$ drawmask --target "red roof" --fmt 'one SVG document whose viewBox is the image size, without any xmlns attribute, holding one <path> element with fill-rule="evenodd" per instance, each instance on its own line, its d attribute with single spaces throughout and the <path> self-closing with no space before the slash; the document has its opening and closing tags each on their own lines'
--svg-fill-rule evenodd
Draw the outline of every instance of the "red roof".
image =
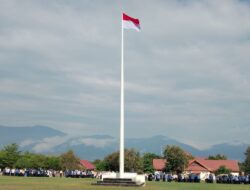
<svg viewBox="0 0 250 190">
<path fill-rule="evenodd" d="M 186 171 L 209 171 L 213 172 L 217 170 L 222 166 L 224 166 L 229 169 L 233 172 L 239 172 L 239 168 L 238 161 L 234 160 L 210 160 L 198 158 L 189 162 L 189 165 Z"/>
<path fill-rule="evenodd" d="M 153 168 L 156 170 L 161 171 L 165 169 L 166 161 L 166 159 L 153 159 Z"/>
<path fill-rule="evenodd" d="M 87 160 L 81 160 L 80 162 L 83 167 L 84 167 L 88 170 L 94 170 L 95 168 L 95 166 Z"/>
<path fill-rule="evenodd" d="M 194 160 L 192 160 L 191 162 L 190 160 L 188 167 L 184 170 L 189 171 L 193 173 L 196 173 L 205 172 L 209 170 L 204 166 L 198 162 Z"/>
</svg>

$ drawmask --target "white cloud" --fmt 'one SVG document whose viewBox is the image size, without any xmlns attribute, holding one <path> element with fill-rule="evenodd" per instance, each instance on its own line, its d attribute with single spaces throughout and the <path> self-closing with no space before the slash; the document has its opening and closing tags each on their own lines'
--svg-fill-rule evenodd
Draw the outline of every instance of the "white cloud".
<svg viewBox="0 0 250 190">
<path fill-rule="evenodd" d="M 141 1 L 125 2 L 119 2 L 112 0 L 102 2 L 93 0 L 80 2 L 56 1 L 27 1 L 23 2 L 15 1 L 4 1 L 0 8 L 0 118 L 3 125 L 30 125 L 35 124 L 48 125 L 73 134 L 81 133 L 86 134 L 109 133 L 114 136 L 118 136 L 119 124 L 120 44 L 120 7 L 126 12 L 141 19 L 142 32 L 138 33 L 130 31 L 125 31 L 125 84 L 126 132 L 128 136 L 149 136 L 155 134 L 165 134 L 193 144 L 208 146 L 213 143 L 229 141 L 233 138 L 250 143 L 246 135 L 250 128 L 249 116 L 250 110 L 250 75 L 249 57 L 250 45 L 250 4 L 237 0 L 219 1 L 145 1 L 141 7 Z M 49 147 L 49 139 L 38 146 L 37 150 Z M 85 144 L 92 143 L 92 140 L 85 140 Z M 239 130 L 234 130 L 237 125 Z"/>
<path fill-rule="evenodd" d="M 88 138 L 78 138 L 74 140 L 71 143 L 71 145 L 76 145 L 83 144 L 89 146 L 100 147 L 102 148 L 109 145 L 115 141 L 115 139 L 104 139 Z"/>
<path fill-rule="evenodd" d="M 21 148 L 27 146 L 31 145 L 37 142 L 34 140 L 28 139 L 23 141 L 20 143 L 20 146 Z"/>
<path fill-rule="evenodd" d="M 53 152 L 55 147 L 56 147 L 65 143 L 72 147 L 73 146 L 80 145 L 84 145 L 88 146 L 104 148 L 104 147 L 108 146 L 116 141 L 115 139 L 111 138 L 106 138 L 100 139 L 92 137 L 84 137 L 72 135 L 69 135 L 65 136 L 56 136 L 45 138 L 41 140 L 26 140 L 21 143 L 20 146 L 23 147 L 30 145 L 34 145 L 32 149 L 35 152 Z"/>
<path fill-rule="evenodd" d="M 37 142 L 35 146 L 32 149 L 33 151 L 38 152 L 44 152 L 44 151 L 48 152 L 53 151 L 53 148 L 68 141 L 71 137 L 69 136 L 56 136 L 52 137 L 45 138 L 42 140 Z"/>
</svg>

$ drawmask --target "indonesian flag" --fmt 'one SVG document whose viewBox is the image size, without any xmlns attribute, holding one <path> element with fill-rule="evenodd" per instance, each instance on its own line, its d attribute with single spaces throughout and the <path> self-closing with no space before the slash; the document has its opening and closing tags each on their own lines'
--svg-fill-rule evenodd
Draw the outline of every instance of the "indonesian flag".
<svg viewBox="0 0 250 190">
<path fill-rule="evenodd" d="M 140 23 L 139 19 L 133 18 L 129 16 L 124 13 L 123 12 L 122 20 L 122 24 L 123 28 L 128 29 L 134 29 L 139 32 L 140 30 Z"/>
</svg>

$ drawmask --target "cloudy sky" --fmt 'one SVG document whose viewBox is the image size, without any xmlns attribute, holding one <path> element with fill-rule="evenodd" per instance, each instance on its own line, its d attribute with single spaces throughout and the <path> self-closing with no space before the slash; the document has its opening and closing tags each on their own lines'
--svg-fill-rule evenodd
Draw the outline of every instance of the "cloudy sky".
<svg viewBox="0 0 250 190">
<path fill-rule="evenodd" d="M 142 28 L 141 32 L 126 30 L 124 35 L 125 67 L 125 137 L 145 137 L 161 134 L 201 148 L 217 143 L 226 142 L 239 142 L 250 143 L 250 5 L 249 1 L 223 0 L 192 1 L 142 0 L 127 1 L 107 0 L 71 0 L 45 0 L 27 1 L 1 0 L 0 13 L 0 125 L 11 126 L 21 126 L 44 125 L 75 135 L 108 134 L 117 138 L 119 134 L 121 31 L 121 11 L 140 19 Z"/>
</svg>

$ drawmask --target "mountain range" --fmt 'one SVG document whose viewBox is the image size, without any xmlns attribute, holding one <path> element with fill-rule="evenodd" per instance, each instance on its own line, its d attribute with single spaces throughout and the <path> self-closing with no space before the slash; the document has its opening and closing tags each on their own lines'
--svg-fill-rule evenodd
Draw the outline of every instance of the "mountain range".
<svg viewBox="0 0 250 190">
<path fill-rule="evenodd" d="M 49 127 L 44 126 L 18 127 L 0 126 L 0 149 L 5 145 L 13 143 L 17 143 L 22 151 L 31 151 L 33 152 L 57 155 L 67 151 L 67 150 L 71 149 L 82 159 L 94 160 L 95 159 L 103 159 L 107 155 L 119 149 L 119 139 L 108 135 L 77 136 L 71 136 L 60 131 Z M 159 155 L 162 154 L 163 148 L 167 145 L 177 145 L 194 156 L 203 157 L 210 156 L 208 155 L 222 154 L 226 155 L 230 159 L 242 161 L 244 160 L 244 153 L 249 145 L 243 143 L 239 143 L 234 145 L 230 143 L 216 144 L 207 149 L 201 150 L 186 144 L 182 143 L 177 140 L 161 135 L 145 138 L 129 138 L 125 139 L 125 148 L 134 148 L 141 153 L 150 152 L 155 153 Z"/>
</svg>

